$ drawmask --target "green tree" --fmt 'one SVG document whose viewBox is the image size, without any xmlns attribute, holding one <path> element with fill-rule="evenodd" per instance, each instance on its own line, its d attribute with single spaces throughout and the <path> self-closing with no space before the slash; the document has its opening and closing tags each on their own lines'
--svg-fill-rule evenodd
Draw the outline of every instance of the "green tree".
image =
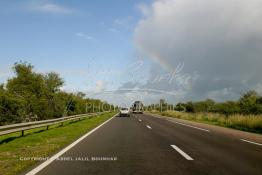
<svg viewBox="0 0 262 175">
<path fill-rule="evenodd" d="M 234 101 L 228 101 L 224 103 L 219 103 L 215 104 L 215 105 L 212 112 L 216 112 L 225 114 L 226 116 L 234 114 L 240 113 L 240 110 L 239 103 Z"/>
<path fill-rule="evenodd" d="M 25 115 L 27 116 L 31 115 L 36 115 L 40 116 L 44 118 L 45 110 L 44 112 L 43 108 L 47 108 L 47 103 L 44 97 L 45 88 L 44 87 L 44 80 L 42 75 L 33 72 L 33 67 L 32 65 L 25 62 L 24 62 L 15 63 L 13 69 L 16 75 L 14 78 L 8 80 L 7 84 L 6 86 L 9 93 L 13 94 L 17 98 L 25 102 Z"/>
<path fill-rule="evenodd" d="M 185 104 L 181 103 L 177 103 L 175 107 L 175 110 L 178 111 L 185 111 L 186 109 Z"/>
<path fill-rule="evenodd" d="M 243 96 L 239 99 L 239 103 L 241 110 L 241 112 L 245 114 L 256 113 L 256 111 L 255 107 L 257 102 L 258 96 L 257 92 L 252 90 L 253 91 L 249 91 L 242 95 Z"/>
<path fill-rule="evenodd" d="M 195 112 L 194 106 L 193 102 L 189 101 L 191 102 L 187 102 L 185 105 L 186 111 L 189 112 Z"/>
<path fill-rule="evenodd" d="M 59 92 L 61 87 L 65 84 L 64 83 L 63 79 L 59 76 L 60 75 L 54 72 L 49 72 L 51 73 L 47 73 L 44 77 L 45 86 L 46 86 L 48 92 L 51 93 L 55 93 Z"/>
<path fill-rule="evenodd" d="M 57 73 L 53 72 L 45 74 L 34 72 L 32 65 L 26 62 L 19 62 L 14 64 L 13 69 L 15 76 L 8 80 L 6 85 L 0 84 L 0 125 L 9 123 L 20 122 L 29 117 L 38 116 L 39 121 L 40 120 L 59 117 L 89 112 L 96 112 L 101 111 L 102 103 L 104 108 L 105 109 L 110 109 L 112 106 L 99 100 L 93 99 L 88 99 L 84 93 L 80 92 L 74 94 L 61 91 L 61 87 L 63 86 L 64 82 L 62 78 Z M 92 105 L 91 107 L 87 108 L 88 103 Z"/>
<path fill-rule="evenodd" d="M 54 72 L 49 72 L 51 73 L 47 73 L 44 77 L 45 91 L 45 95 L 47 102 L 48 108 L 48 112 L 45 114 L 49 117 L 48 118 L 54 117 L 58 117 L 63 115 L 65 104 L 61 102 L 60 98 L 59 100 L 58 92 L 60 92 L 60 88 L 63 86 L 64 82 L 62 78 L 60 78 L 59 74 L 58 74 Z M 62 107 L 58 105 L 63 105 L 63 107 Z"/>
<path fill-rule="evenodd" d="M 20 122 L 23 120 L 22 115 L 24 113 L 23 108 L 24 110 L 23 105 L 24 107 L 23 101 L 20 100 L 11 94 L 6 91 L 3 87 L 5 86 L 1 85 L 0 88 L 0 125 L 4 125 L 6 124 Z"/>
</svg>

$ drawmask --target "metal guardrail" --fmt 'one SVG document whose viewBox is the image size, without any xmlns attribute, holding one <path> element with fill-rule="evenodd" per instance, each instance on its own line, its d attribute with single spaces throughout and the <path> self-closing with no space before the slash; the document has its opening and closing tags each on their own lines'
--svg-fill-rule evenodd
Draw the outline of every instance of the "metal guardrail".
<svg viewBox="0 0 262 175">
<path fill-rule="evenodd" d="M 26 130 L 29 130 L 35 128 L 45 127 L 46 126 L 47 131 L 50 125 L 52 125 L 60 123 L 63 125 L 63 122 L 73 120 L 79 120 L 82 118 L 90 118 L 90 117 L 105 113 L 111 111 L 107 111 L 103 112 L 99 112 L 95 113 L 83 114 L 71 116 L 58 118 L 56 119 L 52 119 L 39 121 L 23 123 L 15 124 L 10 125 L 0 126 L 0 136 L 5 135 L 12 133 L 19 132 L 21 131 L 23 137 L 25 129 Z"/>
</svg>

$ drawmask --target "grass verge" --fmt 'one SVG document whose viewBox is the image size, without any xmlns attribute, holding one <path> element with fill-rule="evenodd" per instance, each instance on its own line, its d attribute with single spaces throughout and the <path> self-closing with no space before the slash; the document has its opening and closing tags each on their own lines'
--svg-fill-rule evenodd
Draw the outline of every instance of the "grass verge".
<svg viewBox="0 0 262 175">
<path fill-rule="evenodd" d="M 60 124 L 52 125 L 47 131 L 45 127 L 43 128 L 39 128 L 26 131 L 24 136 L 21 136 L 21 132 L 7 135 L 3 136 L 0 136 L 0 175 L 13 175 L 18 174 L 24 171 L 29 167 L 37 163 L 37 160 L 20 160 L 20 158 L 31 157 L 47 157 L 51 155 L 61 149 L 75 140 L 111 117 L 116 113 L 114 112 L 110 113 L 107 113 L 92 117 L 73 122 L 71 121 L 64 123 L 62 127 Z"/>
<path fill-rule="evenodd" d="M 189 113 L 173 111 L 166 111 L 162 112 L 156 111 L 150 111 L 150 113 L 157 114 L 169 117 L 193 121 L 210 124 L 236 129 L 244 131 L 258 133 L 262 134 L 262 115 L 243 115 L 237 114 L 229 116 L 226 116 L 222 114 L 214 113 Z"/>
</svg>

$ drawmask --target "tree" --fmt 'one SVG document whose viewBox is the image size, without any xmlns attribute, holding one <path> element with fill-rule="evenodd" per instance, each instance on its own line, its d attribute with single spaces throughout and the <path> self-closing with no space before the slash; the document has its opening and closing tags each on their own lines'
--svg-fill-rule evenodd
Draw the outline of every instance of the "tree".
<svg viewBox="0 0 262 175">
<path fill-rule="evenodd" d="M 175 110 L 178 111 L 185 111 L 186 109 L 185 104 L 181 103 L 177 103 L 176 107 L 175 105 Z"/>
<path fill-rule="evenodd" d="M 64 82 L 62 78 L 60 78 L 59 74 L 58 74 L 54 72 L 50 72 L 50 73 L 45 74 L 44 78 L 45 92 L 44 91 L 46 102 L 47 100 L 48 112 L 46 114 L 48 118 L 53 117 L 58 117 L 63 115 L 64 109 L 60 109 L 65 107 L 65 105 L 66 104 L 61 103 L 59 98 L 56 97 L 58 97 L 57 95 L 59 91 L 60 93 L 60 88 L 63 86 Z M 58 106 L 61 105 L 63 104 L 63 107 Z"/>
<path fill-rule="evenodd" d="M 213 108 L 212 112 L 216 112 L 221 113 L 226 115 L 226 116 L 239 113 L 240 111 L 239 103 L 234 101 L 228 101 L 224 103 L 219 103 L 215 104 L 214 108 Z"/>
<path fill-rule="evenodd" d="M 204 102 L 206 106 L 205 105 L 206 109 L 207 112 L 211 111 L 215 104 L 215 101 L 211 99 L 206 99 Z"/>
<path fill-rule="evenodd" d="M 63 79 L 61 78 L 60 77 L 57 73 L 53 72 L 49 72 L 51 73 L 47 73 L 44 77 L 45 84 L 47 89 L 49 93 L 54 93 L 58 92 L 63 85 L 64 83 Z"/>
<path fill-rule="evenodd" d="M 245 114 L 256 113 L 254 106 L 255 106 L 258 98 L 258 95 L 256 91 L 249 91 L 242 95 L 243 96 L 239 99 L 239 103 L 241 110 L 241 112 Z"/>
<path fill-rule="evenodd" d="M 191 102 L 187 102 L 185 105 L 186 111 L 189 112 L 195 112 L 195 111 L 194 107 L 193 102 L 189 101 Z"/>
<path fill-rule="evenodd" d="M 16 75 L 14 78 L 8 80 L 6 87 L 7 87 L 7 91 L 11 94 L 12 94 L 17 98 L 25 103 L 25 115 L 37 115 L 41 116 L 46 112 L 42 110 L 44 108 L 44 104 L 46 105 L 45 99 L 43 98 L 45 90 L 44 87 L 44 80 L 42 75 L 33 72 L 33 67 L 32 65 L 25 62 L 21 62 L 19 63 L 15 63 L 13 69 Z"/>
<path fill-rule="evenodd" d="M 257 104 L 261 104 L 262 106 L 262 97 L 260 96 L 259 96 L 256 101 Z"/>
<path fill-rule="evenodd" d="M 79 92 L 75 95 L 81 98 L 83 98 L 87 95 L 86 94 L 82 92 Z"/>
<path fill-rule="evenodd" d="M 0 84 L 0 92 L 4 91 L 4 84 Z"/>
<path fill-rule="evenodd" d="M 63 79 L 57 73 L 53 72 L 45 74 L 34 72 L 32 65 L 26 62 L 19 62 L 14 64 L 13 69 L 15 76 L 7 81 L 7 85 L 0 84 L 0 125 L 11 123 L 21 122 L 27 117 L 33 116 L 37 115 L 39 120 L 61 117 L 63 116 L 77 114 L 88 112 L 97 112 L 103 110 L 101 109 L 103 102 L 99 100 L 86 98 L 84 93 L 80 92 L 74 94 L 62 91 L 61 88 L 64 83 Z M 104 102 L 104 109 L 110 109 L 112 106 Z M 92 104 L 92 107 L 87 109 L 86 103 Z"/>
<path fill-rule="evenodd" d="M 23 101 L 20 100 L 11 94 L 6 91 L 3 87 L 0 87 L 0 125 L 4 125 L 9 123 L 13 123 L 20 122 L 23 120 L 22 115 L 24 113 L 23 108 L 24 110 L 23 105 L 24 107 Z"/>
</svg>

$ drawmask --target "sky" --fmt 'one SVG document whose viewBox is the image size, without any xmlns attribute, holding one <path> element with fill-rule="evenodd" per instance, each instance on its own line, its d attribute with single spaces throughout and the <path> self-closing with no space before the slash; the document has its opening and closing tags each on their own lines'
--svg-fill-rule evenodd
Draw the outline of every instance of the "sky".
<svg viewBox="0 0 262 175">
<path fill-rule="evenodd" d="M 147 104 L 156 103 L 162 98 L 171 103 L 193 100 L 193 101 L 211 98 L 218 101 L 233 100 L 248 90 L 254 90 L 262 94 L 262 22 L 262 0 L 212 0 L 106 0 L 65 1 L 59 0 L 0 0 L 0 83 L 4 83 L 14 75 L 10 67 L 17 61 L 26 61 L 34 65 L 34 70 L 43 73 L 53 71 L 59 73 L 66 82 L 62 89 L 69 92 L 83 91 L 89 98 L 98 98 L 119 105 L 128 105 L 137 100 L 143 101 Z"/>
</svg>

